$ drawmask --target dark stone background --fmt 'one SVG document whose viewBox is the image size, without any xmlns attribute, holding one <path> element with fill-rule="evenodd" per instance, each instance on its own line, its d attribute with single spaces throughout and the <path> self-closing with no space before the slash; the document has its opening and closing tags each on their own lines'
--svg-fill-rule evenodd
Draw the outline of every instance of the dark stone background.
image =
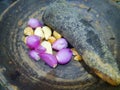
<svg viewBox="0 0 120 90">
<path fill-rule="evenodd" d="M 12 3 L 17 0 L 0 0 L 0 14 Z M 0 90 L 4 90 L 4 89 L 0 84 Z"/>
<path fill-rule="evenodd" d="M 0 0 L 0 14 L 12 3 L 17 0 Z"/>
</svg>

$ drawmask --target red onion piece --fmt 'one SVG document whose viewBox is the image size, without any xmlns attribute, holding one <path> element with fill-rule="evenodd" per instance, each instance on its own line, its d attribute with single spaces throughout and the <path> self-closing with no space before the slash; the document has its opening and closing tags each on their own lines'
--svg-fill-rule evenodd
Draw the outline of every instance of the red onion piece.
<svg viewBox="0 0 120 90">
<path fill-rule="evenodd" d="M 34 49 L 40 45 L 40 37 L 35 35 L 30 35 L 32 36 L 28 36 L 26 40 L 26 44 L 30 49 Z"/>
<path fill-rule="evenodd" d="M 29 18 L 28 25 L 33 28 L 40 27 L 42 27 L 42 23 L 40 22 L 38 22 L 40 21 L 34 18 L 31 18 L 30 20 Z"/>
<path fill-rule="evenodd" d="M 43 53 L 39 54 L 39 55 L 43 61 L 51 67 L 55 68 L 57 65 L 57 60 L 55 56 L 51 54 L 46 53 Z"/>
<path fill-rule="evenodd" d="M 45 53 L 46 49 L 46 48 L 40 45 L 36 48 L 35 47 L 35 51 L 39 53 L 40 54 L 41 53 Z"/>
<path fill-rule="evenodd" d="M 71 49 L 65 48 L 67 49 L 63 49 L 59 51 L 58 52 L 56 55 L 57 60 L 59 64 L 64 64 L 68 63 L 71 59 L 72 57 L 72 53 Z"/>
<path fill-rule="evenodd" d="M 29 50 L 29 56 L 36 61 L 39 61 L 40 60 L 40 56 L 38 54 L 35 50 L 31 50 L 30 52 Z"/>
<path fill-rule="evenodd" d="M 52 48 L 56 50 L 60 50 L 68 47 L 68 44 L 66 40 L 67 39 L 61 38 L 59 39 L 53 43 Z"/>
</svg>

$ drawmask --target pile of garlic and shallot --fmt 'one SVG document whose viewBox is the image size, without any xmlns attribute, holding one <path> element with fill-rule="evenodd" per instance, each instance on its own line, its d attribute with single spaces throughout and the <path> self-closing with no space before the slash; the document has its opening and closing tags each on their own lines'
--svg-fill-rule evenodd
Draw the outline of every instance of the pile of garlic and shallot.
<svg viewBox="0 0 120 90">
<path fill-rule="evenodd" d="M 70 62 L 70 61 L 73 55 L 74 57 L 74 59 L 78 61 L 82 60 L 81 56 L 80 56 L 74 48 L 70 48 L 68 47 L 68 43 L 66 39 L 61 36 L 58 32 L 51 30 L 52 29 L 47 26 L 44 26 L 43 23 L 41 23 L 38 19 L 33 18 L 29 19 L 27 27 L 24 30 L 24 42 L 27 46 L 29 48 L 29 52 L 28 54 L 30 57 L 31 58 L 36 61 L 42 60 L 51 67 L 54 68 L 59 64 L 65 64 L 69 62 Z M 54 51 L 55 53 L 55 54 L 53 53 Z"/>
</svg>

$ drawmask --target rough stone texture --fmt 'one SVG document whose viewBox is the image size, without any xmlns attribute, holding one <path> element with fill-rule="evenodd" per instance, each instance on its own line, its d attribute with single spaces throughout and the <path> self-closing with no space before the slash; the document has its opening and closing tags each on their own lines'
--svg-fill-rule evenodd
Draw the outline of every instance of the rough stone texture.
<svg viewBox="0 0 120 90">
<path fill-rule="evenodd" d="M 85 20 L 81 14 L 80 15 L 79 10 L 77 7 L 73 7 L 70 3 L 65 2 L 64 0 L 59 0 L 61 1 L 57 1 L 49 6 L 46 10 L 43 16 L 43 20 L 45 24 L 49 26 L 60 33 L 61 34 L 68 40 L 70 44 L 72 44 L 83 57 L 83 58 L 87 65 L 105 75 L 110 78 L 111 81 L 112 78 L 112 82 L 107 79 L 104 77 L 100 77 L 102 78 L 106 81 L 113 85 L 117 85 L 120 84 L 120 76 L 118 67 L 117 62 L 114 57 L 110 51 L 101 34 L 100 35 L 100 31 L 96 30 L 89 22 Z"/>
</svg>

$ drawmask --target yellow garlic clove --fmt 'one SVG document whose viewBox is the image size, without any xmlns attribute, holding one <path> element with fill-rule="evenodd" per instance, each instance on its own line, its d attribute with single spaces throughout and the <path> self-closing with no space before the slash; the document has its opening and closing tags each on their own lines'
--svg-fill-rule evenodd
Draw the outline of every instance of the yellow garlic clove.
<svg viewBox="0 0 120 90">
<path fill-rule="evenodd" d="M 77 51 L 76 52 L 75 48 L 71 48 L 73 55 L 79 55 Z"/>
<path fill-rule="evenodd" d="M 61 38 L 62 37 L 58 32 L 54 31 L 53 32 L 53 36 L 57 39 Z"/>
<path fill-rule="evenodd" d="M 26 27 L 24 30 L 24 35 L 33 35 L 34 33 L 33 29 L 30 27 Z"/>
<path fill-rule="evenodd" d="M 23 36 L 22 39 L 22 40 L 26 45 L 26 41 L 27 37 Z"/>
<path fill-rule="evenodd" d="M 44 34 L 41 27 L 37 27 L 34 32 L 34 35 L 36 35 L 40 37 L 42 38 L 40 39 L 44 39 Z"/>
<path fill-rule="evenodd" d="M 46 40 L 48 40 L 48 38 L 52 35 L 52 31 L 49 27 L 45 26 L 43 26 L 42 29 Z"/>
<path fill-rule="evenodd" d="M 74 60 L 79 61 L 83 60 L 81 59 L 83 58 L 79 55 L 76 55 L 74 58 Z"/>
<path fill-rule="evenodd" d="M 52 45 L 56 40 L 56 38 L 52 36 L 48 38 L 48 40 Z"/>
<path fill-rule="evenodd" d="M 42 43 L 41 41 L 41 46 L 45 47 L 46 49 L 46 53 L 53 54 L 51 43 L 47 41 L 43 41 Z"/>
</svg>

